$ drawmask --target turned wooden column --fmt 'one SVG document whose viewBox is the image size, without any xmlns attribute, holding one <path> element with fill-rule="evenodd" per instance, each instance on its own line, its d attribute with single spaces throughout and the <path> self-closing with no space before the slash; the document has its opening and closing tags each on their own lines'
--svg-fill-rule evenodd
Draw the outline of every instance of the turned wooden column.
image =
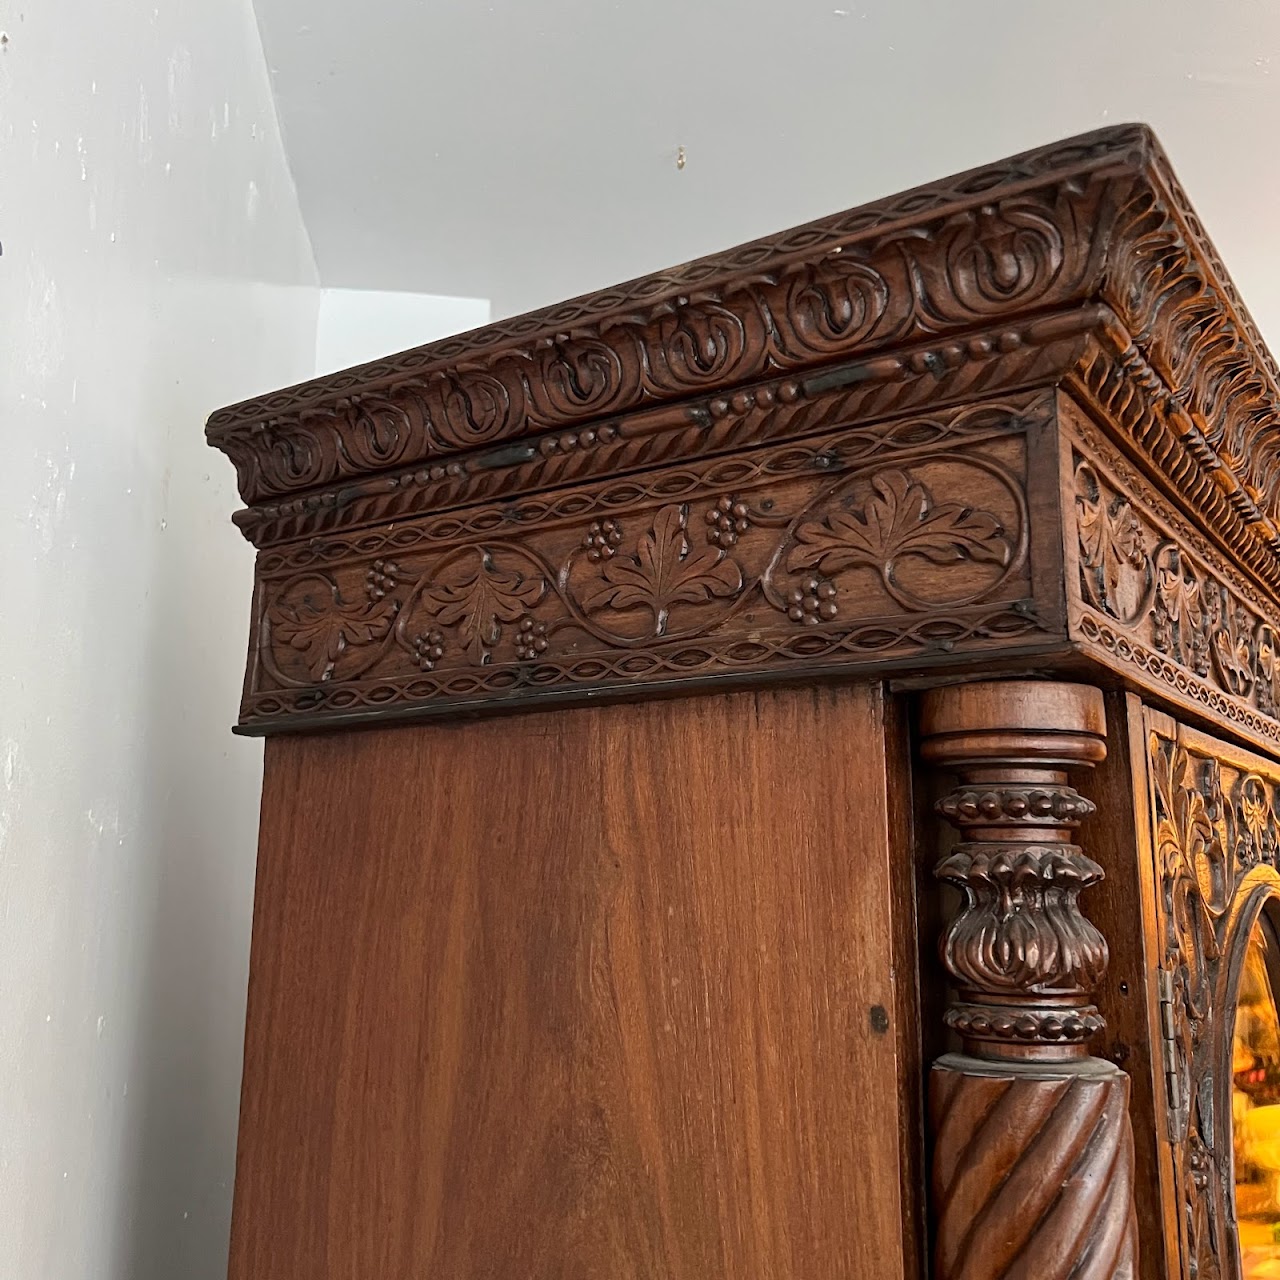
<svg viewBox="0 0 1280 1280">
<path fill-rule="evenodd" d="M 959 889 L 964 901 L 944 931 L 940 953 L 957 991 L 944 1017 L 965 1050 L 936 1061 L 930 1078 L 936 1280 L 978 1280 L 1015 1276 L 1038 1280 L 1111 1280 L 1136 1274 L 1137 1231 L 1133 1197 L 1133 1145 L 1127 1108 L 1129 1080 L 1114 1064 L 1089 1055 L 1088 1042 L 1104 1025 L 1091 997 L 1109 960 L 1105 939 L 1078 909 L 1079 892 L 1104 878 L 1102 870 L 1074 841 L 1075 830 L 1095 806 L 1068 783 L 1068 769 L 1092 766 L 1106 756 L 1103 696 L 1093 687 L 1060 683 L 1007 681 L 950 686 L 926 694 L 922 711 L 924 760 L 958 774 L 958 784 L 937 806 L 963 837 L 940 861 L 934 874 Z"/>
</svg>

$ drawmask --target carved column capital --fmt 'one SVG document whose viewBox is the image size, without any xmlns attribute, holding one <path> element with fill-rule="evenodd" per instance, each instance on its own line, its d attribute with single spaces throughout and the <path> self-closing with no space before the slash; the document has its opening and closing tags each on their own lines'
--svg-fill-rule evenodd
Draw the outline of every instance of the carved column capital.
<svg viewBox="0 0 1280 1280">
<path fill-rule="evenodd" d="M 938 810 L 964 838 L 936 867 L 935 875 L 959 889 L 966 900 L 942 938 L 942 959 L 961 996 L 947 1011 L 946 1023 L 962 1037 L 969 1052 L 985 1057 L 1064 1061 L 1087 1057 L 1086 1042 L 1105 1025 L 1090 997 L 1105 971 L 1108 955 L 1105 939 L 1079 911 L 1079 892 L 1102 878 L 1102 869 L 1073 842 L 1074 831 L 1095 807 L 1068 783 L 1067 767 L 1090 766 L 1106 757 L 1105 714 L 1101 692 L 1088 686 L 1028 681 L 1008 681 L 950 686 L 927 693 L 922 709 L 923 757 L 958 774 L 961 783 L 938 803 Z"/>
<path fill-rule="evenodd" d="M 1132 1140 L 1127 1113 L 1128 1078 L 1109 1063 L 1089 1057 L 1088 1042 L 1105 1024 L 1091 999 L 1109 961 L 1106 940 L 1080 910 L 1079 893 L 1103 879 L 1103 871 L 1074 840 L 1095 806 L 1069 783 L 1069 769 L 1091 767 L 1106 757 L 1105 707 L 1100 691 L 1091 687 L 1033 680 L 954 685 L 926 693 L 921 710 L 922 757 L 956 774 L 958 783 L 936 806 L 963 838 L 940 859 L 934 874 L 964 895 L 941 940 L 941 958 L 958 991 L 944 1018 L 966 1050 L 937 1060 L 931 1076 L 931 1118 L 934 1129 L 934 1207 L 938 1219 L 935 1270 L 940 1280 L 1001 1274 L 1034 1274 L 1044 1280 L 1129 1277 L 1136 1263 L 1136 1228 L 1132 1200 Z M 1040 1214 L 1024 1211 L 1042 1202 Z"/>
</svg>

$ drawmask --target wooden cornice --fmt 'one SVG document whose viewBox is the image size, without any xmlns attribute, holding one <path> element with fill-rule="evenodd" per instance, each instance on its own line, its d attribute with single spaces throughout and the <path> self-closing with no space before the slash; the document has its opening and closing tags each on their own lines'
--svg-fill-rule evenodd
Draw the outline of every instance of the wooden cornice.
<svg viewBox="0 0 1280 1280">
<path fill-rule="evenodd" d="M 1038 485 L 1033 456 L 1056 418 L 1045 391 L 1065 388 L 1145 475 L 1214 540 L 1271 601 L 1280 602 L 1280 443 L 1276 430 L 1280 374 L 1149 130 L 1125 125 L 1053 145 L 641 279 L 216 411 L 206 436 L 234 461 L 245 506 L 235 520 L 262 552 L 244 720 L 269 728 L 320 719 L 484 705 L 495 698 L 569 695 L 597 679 L 605 689 L 757 673 L 762 664 L 822 671 L 867 657 L 826 618 L 795 653 L 776 650 L 752 618 L 752 598 L 780 612 L 786 566 L 806 560 L 795 541 L 822 488 L 798 479 L 827 467 L 851 486 L 833 497 L 859 520 L 900 498 L 944 509 L 951 496 L 940 473 L 926 485 L 926 454 L 964 437 L 959 467 L 1018 475 L 1025 505 Z M 955 613 L 997 602 L 975 584 L 940 593 L 937 636 L 917 632 L 930 610 L 882 564 L 883 599 L 868 604 L 873 632 L 892 613 L 915 639 L 881 635 L 872 645 L 878 663 L 948 661 L 956 646 L 1017 633 L 1029 653 L 1067 643 L 1064 593 L 1028 576 L 1038 535 L 1048 558 L 1061 529 L 1039 535 L 1027 528 L 999 534 L 1000 554 L 1023 560 L 1000 581 L 1023 585 L 980 619 Z M 742 516 L 759 545 L 735 558 L 718 543 L 711 579 L 692 577 L 674 603 L 708 616 L 682 627 L 656 606 L 651 627 L 603 627 L 586 600 L 640 620 L 643 594 L 586 585 L 565 541 L 640 565 L 663 548 L 685 566 L 705 543 L 700 503 L 734 499 L 772 474 L 800 505 L 769 546 L 760 538 L 782 494 Z M 468 555 L 515 594 L 477 627 L 446 583 L 424 581 Z M 546 623 L 578 632 L 561 665 L 538 676 L 543 650 L 514 640 L 554 595 L 561 613 Z M 987 554 L 963 538 L 922 557 L 957 561 L 957 582 Z M 896 499 L 867 484 L 863 459 L 876 451 L 893 467 Z M 360 557 L 378 559 L 388 584 L 351 597 Z M 1014 520 L 1002 480 L 989 490 L 991 519 Z M 431 553 L 444 559 L 415 565 L 408 595 L 403 558 Z M 742 633 L 706 606 L 728 599 Z M 466 637 L 429 622 L 456 614 Z M 384 649 L 409 663 L 364 663 Z M 590 544 L 605 524 L 616 543 Z M 683 636 L 697 651 L 674 655 Z"/>
</svg>

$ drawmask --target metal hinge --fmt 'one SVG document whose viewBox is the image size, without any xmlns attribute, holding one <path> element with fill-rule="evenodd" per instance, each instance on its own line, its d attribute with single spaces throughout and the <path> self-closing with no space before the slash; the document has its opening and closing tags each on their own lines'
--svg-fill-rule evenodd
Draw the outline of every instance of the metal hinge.
<svg viewBox="0 0 1280 1280">
<path fill-rule="evenodd" d="M 1166 1089 L 1168 1140 L 1179 1143 L 1185 1136 L 1186 1114 L 1186 1100 L 1183 1095 L 1182 1077 L 1178 1059 L 1175 1014 L 1175 996 L 1173 975 L 1161 967 L 1157 972 L 1161 1056 Z"/>
</svg>

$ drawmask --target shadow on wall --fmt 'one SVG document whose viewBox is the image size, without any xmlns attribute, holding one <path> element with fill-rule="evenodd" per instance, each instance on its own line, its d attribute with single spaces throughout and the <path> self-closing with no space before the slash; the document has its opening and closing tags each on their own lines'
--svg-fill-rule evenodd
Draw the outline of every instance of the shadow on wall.
<svg viewBox="0 0 1280 1280">
<path fill-rule="evenodd" d="M 200 416 L 192 417 L 192 388 L 174 386 L 172 352 L 159 347 L 154 353 L 150 414 L 168 426 L 167 464 L 155 480 L 163 497 L 146 614 L 148 684 L 142 732 L 149 799 L 138 841 L 149 863 L 139 878 L 149 894 L 148 915 L 138 935 L 140 985 L 132 1064 L 128 1070 L 130 1142 L 121 1153 L 121 1173 L 133 1215 L 112 1275 L 133 1280 L 224 1280 L 229 1233 L 262 754 L 262 742 L 232 736 L 247 641 L 252 555 L 228 521 L 238 502 L 231 466 L 203 443 Z M 222 344 L 267 351 L 284 331 L 300 333 L 291 363 L 294 377 L 307 357 L 315 292 L 267 286 L 173 286 L 199 295 L 201 313 Z M 267 386 L 282 373 L 280 361 L 268 361 L 253 383 Z M 206 384 L 211 408 L 221 394 L 215 372 L 195 379 Z"/>
</svg>

